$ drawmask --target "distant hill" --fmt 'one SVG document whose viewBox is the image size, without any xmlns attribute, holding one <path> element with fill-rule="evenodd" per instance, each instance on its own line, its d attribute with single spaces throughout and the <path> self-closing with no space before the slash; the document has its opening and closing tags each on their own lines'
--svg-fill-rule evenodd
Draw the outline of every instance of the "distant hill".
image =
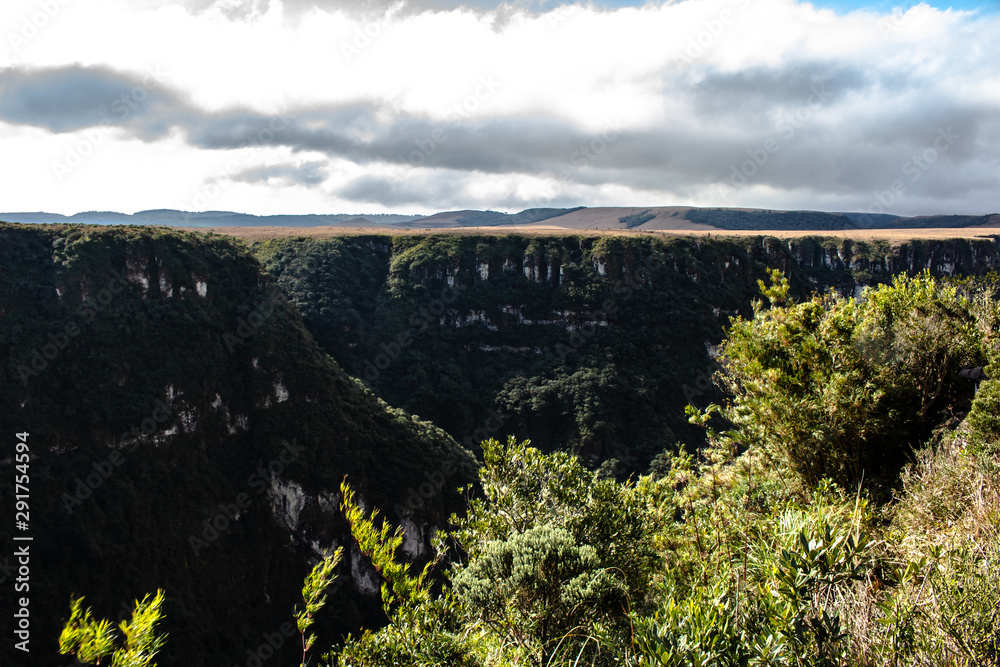
<svg viewBox="0 0 1000 667">
<path fill-rule="evenodd" d="M 1000 215 L 968 216 L 942 215 L 907 218 L 898 216 L 816 211 L 788 211 L 761 209 L 670 207 L 604 207 L 575 209 L 558 216 L 548 218 L 540 225 L 570 229 L 614 229 L 692 231 L 724 230 L 767 231 L 791 230 L 804 231 L 823 231 L 861 229 L 910 229 L 1000 226 Z"/>
<path fill-rule="evenodd" d="M 703 209 L 691 208 L 686 215 L 687 220 L 727 230 L 819 230 L 823 231 L 858 228 L 857 224 L 844 214 L 807 211 L 738 210 L 730 209 Z"/>
<path fill-rule="evenodd" d="M 168 209 L 158 209 L 137 212 L 131 215 L 114 212 L 96 211 L 78 213 L 71 216 L 41 212 L 24 212 L 0 213 L 0 219 L 7 222 L 40 223 L 117 224 L 148 225 L 160 225 L 201 228 L 208 227 L 274 226 L 300 227 L 323 226 L 359 227 L 406 223 L 424 217 L 417 215 L 383 214 L 332 214 L 310 215 L 281 215 L 261 216 L 223 211 L 190 212 Z"/>
<path fill-rule="evenodd" d="M 490 210 L 483 211 L 467 209 L 463 210 L 442 212 L 397 224 L 404 227 L 435 228 L 504 226 L 519 226 L 536 223 L 584 209 L 584 206 L 574 208 L 538 208 L 526 209 L 518 213 L 512 214 Z"/>
<path fill-rule="evenodd" d="M 907 229 L 936 227 L 937 228 L 959 228 L 974 227 L 1000 224 L 1000 215 L 994 214 L 985 216 L 949 215 L 923 216 L 910 218 L 899 218 L 883 226 L 886 228 Z"/>
<path fill-rule="evenodd" d="M 438 229 L 484 227 L 540 227 L 573 230 L 615 230 L 708 231 L 714 230 L 771 231 L 793 230 L 798 231 L 953 228 L 1000 226 L 1000 214 L 981 215 L 941 215 L 910 217 L 852 212 L 799 211 L 729 208 L 704 208 L 681 206 L 638 207 L 580 207 L 571 208 L 530 208 L 514 214 L 491 210 L 464 210 L 440 212 L 430 215 L 374 214 L 256 215 L 223 211 L 190 212 L 167 209 L 141 211 L 131 215 L 114 212 L 84 212 L 69 216 L 40 212 L 0 213 L 0 221 L 29 223 L 50 223 L 159 225 L 189 228 L 287 227 L 372 227 L 413 229 L 418 228 Z"/>
</svg>

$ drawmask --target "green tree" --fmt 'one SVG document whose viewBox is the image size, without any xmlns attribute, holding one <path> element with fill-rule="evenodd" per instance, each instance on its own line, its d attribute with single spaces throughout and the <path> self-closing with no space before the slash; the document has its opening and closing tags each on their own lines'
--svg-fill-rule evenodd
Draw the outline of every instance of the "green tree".
<svg viewBox="0 0 1000 667">
<path fill-rule="evenodd" d="M 957 376 L 962 366 L 984 362 L 983 323 L 978 320 L 972 300 L 957 288 L 940 283 L 926 273 L 915 278 L 897 277 L 892 284 L 869 290 L 859 299 L 822 295 L 800 303 L 788 301 L 788 281 L 775 270 L 771 286 L 759 285 L 770 307 L 758 300 L 752 320 L 735 319 L 721 348 L 722 372 L 718 378 L 732 396 L 720 414 L 734 426 L 731 436 L 741 445 L 759 448 L 769 459 L 794 471 L 810 487 L 826 477 L 849 489 L 867 480 L 891 485 L 908 454 L 930 436 L 936 414 L 966 398 L 972 389 Z"/>
<path fill-rule="evenodd" d="M 988 452 L 1000 451 L 1000 347 L 994 347 L 989 351 L 991 359 L 986 371 L 989 379 L 984 380 L 980 385 L 972 404 L 968 420 L 978 444 Z"/>
<path fill-rule="evenodd" d="M 621 658 L 621 648 L 631 646 L 630 616 L 636 607 L 645 607 L 659 556 L 652 543 L 660 524 L 657 501 L 662 485 L 647 478 L 623 484 L 585 469 L 577 458 L 561 451 L 547 455 L 511 437 L 504 444 L 492 439 L 482 443 L 485 461 L 480 473 L 480 492 L 471 500 L 465 518 L 451 517 L 456 527 L 439 546 L 453 544 L 463 562 L 443 571 L 443 587 L 431 587 L 430 565 L 417 574 L 396 555 L 404 534 L 362 511 L 345 485 L 343 507 L 361 550 L 385 580 L 382 595 L 390 625 L 348 641 L 338 659 L 344 666 L 513 664 L 528 659 L 532 664 L 601 663 Z"/>
<path fill-rule="evenodd" d="M 368 514 L 359 505 L 346 479 L 341 486 L 341 508 L 351 527 L 352 534 L 361 551 L 384 581 L 381 588 L 383 609 L 390 623 L 374 632 L 366 628 L 360 637 L 348 637 L 335 663 L 344 667 L 383 667 L 387 665 L 411 665 L 455 667 L 476 665 L 468 644 L 468 630 L 462 627 L 465 619 L 452 598 L 450 588 L 446 587 L 438 596 L 432 596 L 432 580 L 430 576 L 437 560 L 430 562 L 416 574 L 411 573 L 412 564 L 404 561 L 398 554 L 404 538 L 402 527 L 392 528 L 388 522 L 380 518 L 377 509 Z"/>
<path fill-rule="evenodd" d="M 166 641 L 166 635 L 158 635 L 155 629 L 161 617 L 165 591 L 160 590 L 153 596 L 146 595 L 142 601 L 137 601 L 130 620 L 122 621 L 119 626 L 120 637 L 109 620 L 93 618 L 91 609 L 83 607 L 84 597 L 71 599 L 71 615 L 64 627 L 59 640 L 60 653 L 72 655 L 84 663 L 99 665 L 107 658 L 111 657 L 111 667 L 157 667 L 153 660 Z"/>
<path fill-rule="evenodd" d="M 511 643 L 530 656 L 536 665 L 548 665 L 563 646 L 573 653 L 588 635 L 590 626 L 614 615 L 617 592 L 623 586 L 614 570 L 603 567 L 593 546 L 577 544 L 571 533 L 563 528 L 544 525 L 532 528 L 507 540 L 498 540 L 487 544 L 482 554 L 453 579 L 457 596 L 479 620 L 492 629 L 503 641 Z"/>
<path fill-rule="evenodd" d="M 342 558 L 343 548 L 338 548 L 334 553 L 317 563 L 305 579 L 302 590 L 303 602 L 303 607 L 295 609 L 296 626 L 302 636 L 302 656 L 301 667 L 306 667 L 308 653 L 316 641 L 316 634 L 307 634 L 314 621 L 314 615 L 320 611 L 326 604 L 326 590 L 336 577 L 333 571 Z"/>
<path fill-rule="evenodd" d="M 458 595 L 472 621 L 482 621 L 500 642 L 511 642 L 535 657 L 550 656 L 557 646 L 560 655 L 589 655 L 593 661 L 610 646 L 612 653 L 631 644 L 630 613 L 648 603 L 651 579 L 660 560 L 653 541 L 663 523 L 658 507 L 664 486 L 647 477 L 621 483 L 584 468 L 578 458 L 562 451 L 544 455 L 528 443 L 511 437 L 502 443 L 493 439 L 482 442 L 484 465 L 480 472 L 481 495 L 470 499 L 467 516 L 455 520 L 457 527 L 452 535 L 469 561 L 453 578 Z"/>
<path fill-rule="evenodd" d="M 658 516 L 655 511 L 657 484 L 648 478 L 620 483 L 585 468 L 577 457 L 564 452 L 545 454 L 530 446 L 530 441 L 518 442 L 512 435 L 503 443 L 492 438 L 482 443 L 484 464 L 480 472 L 481 496 L 470 499 L 467 516 L 455 520 L 457 527 L 453 535 L 472 561 L 494 545 L 541 526 L 564 528 L 578 544 L 595 547 L 602 567 L 616 570 L 624 584 L 622 606 L 641 604 L 648 592 L 648 584 L 657 557 L 650 540 L 658 528 Z"/>
</svg>

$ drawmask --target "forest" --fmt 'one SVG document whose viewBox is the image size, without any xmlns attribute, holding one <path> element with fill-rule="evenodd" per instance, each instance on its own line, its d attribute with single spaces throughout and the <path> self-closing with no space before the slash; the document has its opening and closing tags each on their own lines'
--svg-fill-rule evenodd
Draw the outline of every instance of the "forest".
<svg viewBox="0 0 1000 667">
<path fill-rule="evenodd" d="M 913 241 L 893 247 L 888 244 L 807 236 L 789 243 L 766 237 L 725 239 L 585 236 L 441 235 L 420 236 L 347 236 L 330 239 L 289 239 L 257 243 L 249 248 L 300 312 L 315 341 L 349 374 L 360 379 L 386 402 L 432 421 L 473 452 L 483 439 L 512 434 L 544 451 L 565 450 L 578 454 L 588 467 L 604 466 L 622 474 L 643 474 L 662 451 L 685 445 L 694 450 L 705 444 L 705 431 L 689 423 L 683 412 L 689 402 L 703 408 L 723 395 L 712 379 L 719 365 L 712 355 L 732 315 L 750 316 L 759 281 L 771 267 L 785 271 L 796 299 L 829 289 L 848 295 L 865 286 L 889 282 L 898 273 L 916 274 L 925 268 L 938 276 L 983 274 L 1000 266 L 997 247 L 991 240 Z"/>
<path fill-rule="evenodd" d="M 38 662 L 0 653 L 5 664 L 202 665 L 987 665 L 997 663 L 1000 393 L 994 371 L 998 357 L 997 245 L 990 241 L 916 242 L 894 246 L 829 239 L 680 239 L 555 236 L 371 236 L 275 241 L 246 246 L 224 237 L 145 228 L 2 225 L 0 251 L 11 270 L 0 282 L 4 346 L 2 428 L 32 427 L 37 478 L 36 548 L 47 571 L 33 586 Z M 12 460 L 4 460 L 0 494 L 9 501 Z"/>
<path fill-rule="evenodd" d="M 332 665 L 993 665 L 1000 659 L 1000 565 L 1000 468 L 1000 380 L 985 380 L 973 395 L 959 371 L 975 364 L 997 364 L 1000 317 L 996 278 L 950 285 L 924 275 L 897 278 L 854 299 L 825 293 L 797 303 L 789 298 L 790 283 L 775 269 L 748 319 L 734 319 L 720 348 L 722 403 L 687 410 L 690 421 L 708 430 L 708 445 L 697 454 L 668 455 L 657 472 L 621 482 L 586 468 L 570 453 L 546 454 L 514 438 L 482 442 L 483 465 L 467 506 L 437 541 L 435 557 L 421 569 L 397 558 L 404 532 L 359 507 L 347 482 L 342 485 L 341 504 L 356 543 L 382 577 L 381 600 L 388 624 L 348 638 L 314 662 Z M 122 629 L 125 644 L 117 649 L 110 629 L 83 612 L 77 599 L 61 640 L 62 650 L 92 659 L 114 654 L 115 664 L 148 664 L 157 649 L 161 593 L 140 603 Z M 340 549 L 309 573 L 296 619 L 303 646 L 302 665 L 310 664 L 310 614 L 325 603 L 321 590 L 331 583 Z"/>
</svg>

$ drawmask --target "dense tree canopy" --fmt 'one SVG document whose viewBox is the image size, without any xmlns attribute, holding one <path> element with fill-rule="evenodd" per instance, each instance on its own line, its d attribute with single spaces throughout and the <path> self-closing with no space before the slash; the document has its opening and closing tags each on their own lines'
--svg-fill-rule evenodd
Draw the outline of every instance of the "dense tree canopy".
<svg viewBox="0 0 1000 667">
<path fill-rule="evenodd" d="M 79 233 L 0 246 L 9 261 L 25 259 L 25 284 L 10 279 L 0 286 L 16 305 L 1 333 L 11 369 L 82 299 L 86 279 L 141 256 L 150 278 L 147 287 L 136 273 L 123 296 L 54 363 L 110 392 L 74 397 L 53 372 L 32 379 L 28 411 L 53 415 L 62 398 L 83 424 L 119 423 L 124 429 L 167 384 L 208 417 L 208 438 L 178 431 L 177 445 L 142 449 L 71 519 L 46 527 L 46 535 L 71 527 L 68 549 L 97 564 L 109 553 L 120 566 L 86 592 L 98 616 L 132 593 L 107 587 L 106 578 L 141 567 L 151 590 L 168 591 L 143 625 L 163 667 L 176 657 L 191 665 L 258 641 L 247 618 L 283 628 L 269 605 L 272 594 L 284 607 L 299 596 L 294 581 L 314 567 L 287 621 L 302 649 L 275 654 L 272 664 L 288 662 L 289 652 L 311 665 L 988 665 L 1000 661 L 1000 379 L 971 382 L 958 373 L 965 366 L 985 365 L 997 377 L 997 300 L 974 284 L 899 277 L 849 298 L 832 293 L 809 296 L 807 275 L 790 269 L 788 282 L 774 274 L 762 301 L 747 309 L 761 259 L 792 265 L 790 248 L 771 240 L 750 248 L 692 240 L 442 238 L 266 244 L 256 250 L 293 302 L 281 304 L 244 342 L 226 346 L 226 334 L 258 309 L 255 298 L 270 284 L 251 257 L 226 240 L 213 252 L 191 239 L 135 231 L 108 233 L 104 244 Z M 226 507 L 286 435 L 309 434 L 309 457 L 281 479 L 301 482 L 306 493 L 331 490 L 301 515 L 316 526 L 343 525 L 286 547 L 303 534 L 285 530 L 264 494 L 205 555 L 213 568 L 200 567 L 183 535 L 178 547 L 159 536 L 205 520 L 204 508 Z M 399 354 L 370 383 L 452 419 L 457 430 L 476 425 L 478 408 L 499 407 L 504 429 L 487 435 L 555 423 L 538 449 L 522 439 L 484 439 L 478 462 L 435 427 L 380 402 L 314 346 L 303 322 L 363 375 L 366 363 L 399 344 Z M 343 546 L 341 569 L 381 591 L 382 616 L 366 616 L 362 633 L 330 641 L 331 616 L 360 619 L 319 546 Z M 129 637 L 109 632 L 72 597 L 66 648 L 83 659 L 129 653 Z M 226 433 L 215 388 L 247 386 L 225 399 L 255 418 L 253 434 L 239 433 L 229 448 L 207 448 L 213 432 Z M 705 343 L 725 338 L 717 352 L 724 392 L 720 406 L 684 419 L 680 398 L 705 403 L 722 395 L 694 378 L 709 368 Z M 86 449 L 47 454 L 55 479 L 71 479 L 101 451 L 96 436 Z M 536 282 L 524 274 L 534 261 L 553 267 L 559 285 Z M 186 268 L 204 261 L 215 277 L 206 294 Z M 384 521 L 393 500 L 422 496 L 422 524 L 411 504 Z M 232 617 L 192 633 L 193 620 L 230 608 Z M 432 534 L 438 551 L 414 562 L 413 546 Z M 115 539 L 136 530 L 145 547 L 139 556 Z M 797 253 L 822 255 L 824 263 L 845 247 L 826 243 Z M 462 289 L 444 304 L 449 265 Z M 496 332 L 470 316 L 488 304 Z M 485 258 L 494 280 L 477 279 L 477 259 Z M 58 568 L 49 589 L 71 591 Z M 657 451 L 655 474 L 636 476 Z M 133 342 L 117 329 L 156 335 Z M 564 322 L 548 322 L 550 313 L 572 309 Z M 621 452 L 635 459 L 620 466 L 609 460 Z M 136 657 L 135 665 L 152 662 L 152 650 Z"/>
</svg>

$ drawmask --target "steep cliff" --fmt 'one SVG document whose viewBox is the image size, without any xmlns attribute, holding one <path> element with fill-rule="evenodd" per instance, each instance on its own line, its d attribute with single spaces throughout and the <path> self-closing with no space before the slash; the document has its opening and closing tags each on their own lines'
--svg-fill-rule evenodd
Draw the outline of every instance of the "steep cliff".
<svg viewBox="0 0 1000 667">
<path fill-rule="evenodd" d="M 262 272 L 256 259 L 230 239 L 137 228 L 0 225 L 0 429 L 7 443 L 0 452 L 0 492 L 3 507 L 13 509 L 14 433 L 30 432 L 30 495 L 32 652 L 15 652 L 9 640 L 0 647 L 0 664 L 51 665 L 70 662 L 56 656 L 57 639 L 71 593 L 84 594 L 100 616 L 117 618 L 121 604 L 162 586 L 167 592 L 165 630 L 172 635 L 161 664 L 210 665 L 245 663 L 270 634 L 282 642 L 275 664 L 296 664 L 297 641 L 274 634 L 289 617 L 308 567 L 326 552 L 349 541 L 337 509 L 337 486 L 347 474 L 367 506 L 383 507 L 394 519 L 404 515 L 415 529 L 407 546 L 413 555 L 425 554 L 430 530 L 460 504 L 454 489 L 473 478 L 474 459 L 442 430 L 383 403 L 319 349 L 293 306 Z M 327 645 L 372 612 L 372 604 L 357 591 L 372 593 L 373 573 L 356 552 L 345 558 L 339 586 L 320 625 Z M 12 561 L 0 555 L 0 607 L 12 610 Z M 10 545 L 14 525 L 0 521 L 0 542 Z M 6 637 L 13 636 L 9 614 L 0 624 Z"/>
<path fill-rule="evenodd" d="M 437 236 L 348 236 L 321 241 L 305 239 L 272 241 L 254 245 L 253 252 L 297 305 L 318 342 L 350 373 L 360 378 L 391 403 L 424 416 L 473 449 L 483 437 L 512 432 L 546 449 L 568 447 L 617 473 L 644 471 L 659 452 L 681 443 L 697 447 L 702 434 L 687 423 L 682 409 L 689 401 L 702 406 L 719 397 L 711 381 L 714 350 L 732 314 L 747 315 L 767 266 L 785 269 L 800 297 L 814 289 L 836 288 L 846 294 L 902 271 L 930 270 L 936 275 L 976 275 L 999 267 L 997 243 L 987 240 L 917 241 L 894 245 L 818 237 L 784 240 L 765 236 L 736 239 L 574 236 Z"/>
<path fill-rule="evenodd" d="M 998 252 L 1000 237 L 978 240 L 960 239 L 938 240 L 913 240 L 893 244 L 887 241 L 868 242 L 845 239 L 807 237 L 787 242 L 788 251 L 800 270 L 817 286 L 835 286 L 846 289 L 890 280 L 892 275 L 903 273 L 911 275 L 927 270 L 936 276 L 959 276 L 978 275 L 1000 269 L 1000 258 Z"/>
</svg>

